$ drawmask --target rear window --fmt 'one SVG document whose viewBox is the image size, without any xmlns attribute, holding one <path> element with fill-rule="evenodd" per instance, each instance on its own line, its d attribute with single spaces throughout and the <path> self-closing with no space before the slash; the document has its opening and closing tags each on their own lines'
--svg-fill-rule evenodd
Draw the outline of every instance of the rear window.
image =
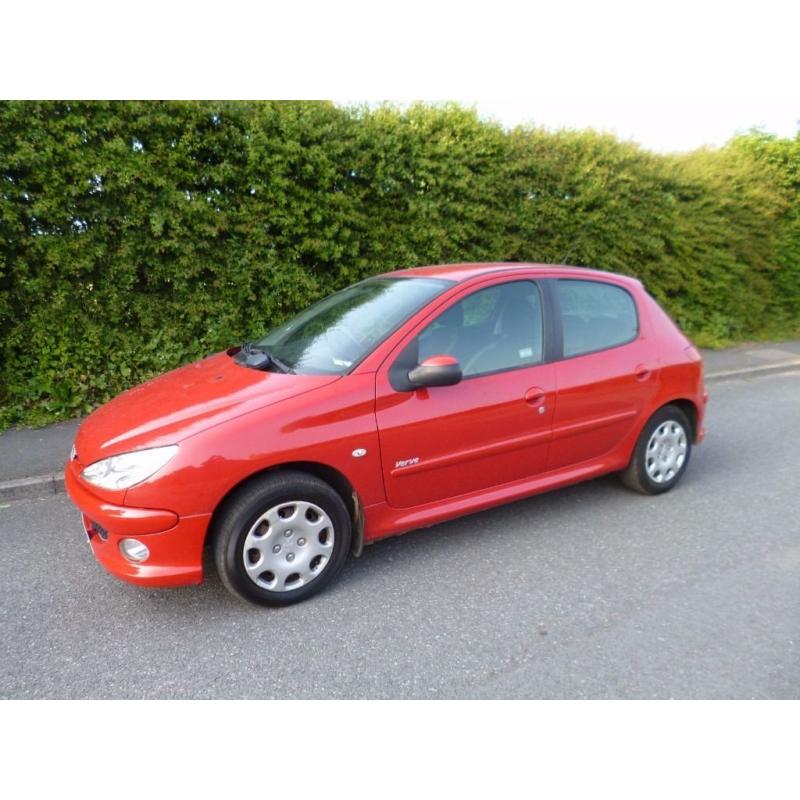
<svg viewBox="0 0 800 800">
<path fill-rule="evenodd" d="M 571 279 L 560 279 L 557 285 L 563 323 L 564 356 L 569 357 L 601 350 L 621 345 L 631 341 L 638 335 L 638 319 L 634 300 L 626 290 L 611 284 L 595 281 Z"/>
</svg>

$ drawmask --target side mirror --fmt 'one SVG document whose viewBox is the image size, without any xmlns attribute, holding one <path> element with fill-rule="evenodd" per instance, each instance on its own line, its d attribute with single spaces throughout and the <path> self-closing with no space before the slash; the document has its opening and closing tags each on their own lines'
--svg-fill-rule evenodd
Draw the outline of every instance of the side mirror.
<svg viewBox="0 0 800 800">
<path fill-rule="evenodd" d="M 435 355 L 426 359 L 416 367 L 408 372 L 408 381 L 416 388 L 454 385 L 462 380 L 462 370 L 457 359 L 448 355 Z"/>
</svg>

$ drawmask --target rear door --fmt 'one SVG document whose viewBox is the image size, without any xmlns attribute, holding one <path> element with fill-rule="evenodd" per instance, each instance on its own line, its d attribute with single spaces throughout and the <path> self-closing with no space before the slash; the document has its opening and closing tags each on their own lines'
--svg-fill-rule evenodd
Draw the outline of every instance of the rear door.
<svg viewBox="0 0 800 800">
<path fill-rule="evenodd" d="M 376 410 L 384 484 L 390 506 L 404 508 L 435 502 L 532 476 L 545 470 L 551 431 L 555 385 L 554 365 L 545 362 L 544 305 L 541 287 L 534 280 L 497 280 L 460 294 L 440 313 L 420 324 L 386 361 L 376 374 Z M 465 377 L 457 385 L 401 391 L 392 374 L 405 374 L 419 362 L 432 355 L 450 355 L 458 359 Z"/>
<path fill-rule="evenodd" d="M 547 469 L 558 469 L 599 457 L 611 450 L 638 428 L 657 390 L 658 374 L 651 343 L 643 337 L 640 314 L 632 294 L 617 284 L 597 280 L 559 279 L 550 282 L 556 310 L 562 324 L 563 358 L 556 362 L 557 402 L 553 423 L 553 439 Z"/>
</svg>

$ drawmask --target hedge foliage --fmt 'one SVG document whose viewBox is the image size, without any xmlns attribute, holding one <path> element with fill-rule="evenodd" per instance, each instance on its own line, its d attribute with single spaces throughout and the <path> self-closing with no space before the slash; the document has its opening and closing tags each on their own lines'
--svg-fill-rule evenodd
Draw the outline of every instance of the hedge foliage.
<svg viewBox="0 0 800 800">
<path fill-rule="evenodd" d="M 800 142 L 755 133 L 733 139 L 725 148 L 664 157 L 592 131 L 555 133 L 529 127 L 507 131 L 458 106 L 343 109 L 321 102 L 4 102 L 0 104 L 0 427 L 15 423 L 37 424 L 84 413 L 121 390 L 166 369 L 256 335 L 330 291 L 371 274 L 403 266 L 442 262 L 488 260 L 567 262 L 637 275 L 699 344 L 716 344 L 795 333 L 800 320 Z"/>
</svg>

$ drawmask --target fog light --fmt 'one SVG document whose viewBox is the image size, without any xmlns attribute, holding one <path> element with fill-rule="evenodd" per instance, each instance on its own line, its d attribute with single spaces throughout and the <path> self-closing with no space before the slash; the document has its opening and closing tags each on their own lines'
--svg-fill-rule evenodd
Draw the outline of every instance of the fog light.
<svg viewBox="0 0 800 800">
<path fill-rule="evenodd" d="M 119 543 L 119 547 L 124 557 L 130 561 L 140 563 L 146 561 L 149 556 L 149 549 L 145 544 L 138 540 L 131 538 L 124 538 Z"/>
</svg>

